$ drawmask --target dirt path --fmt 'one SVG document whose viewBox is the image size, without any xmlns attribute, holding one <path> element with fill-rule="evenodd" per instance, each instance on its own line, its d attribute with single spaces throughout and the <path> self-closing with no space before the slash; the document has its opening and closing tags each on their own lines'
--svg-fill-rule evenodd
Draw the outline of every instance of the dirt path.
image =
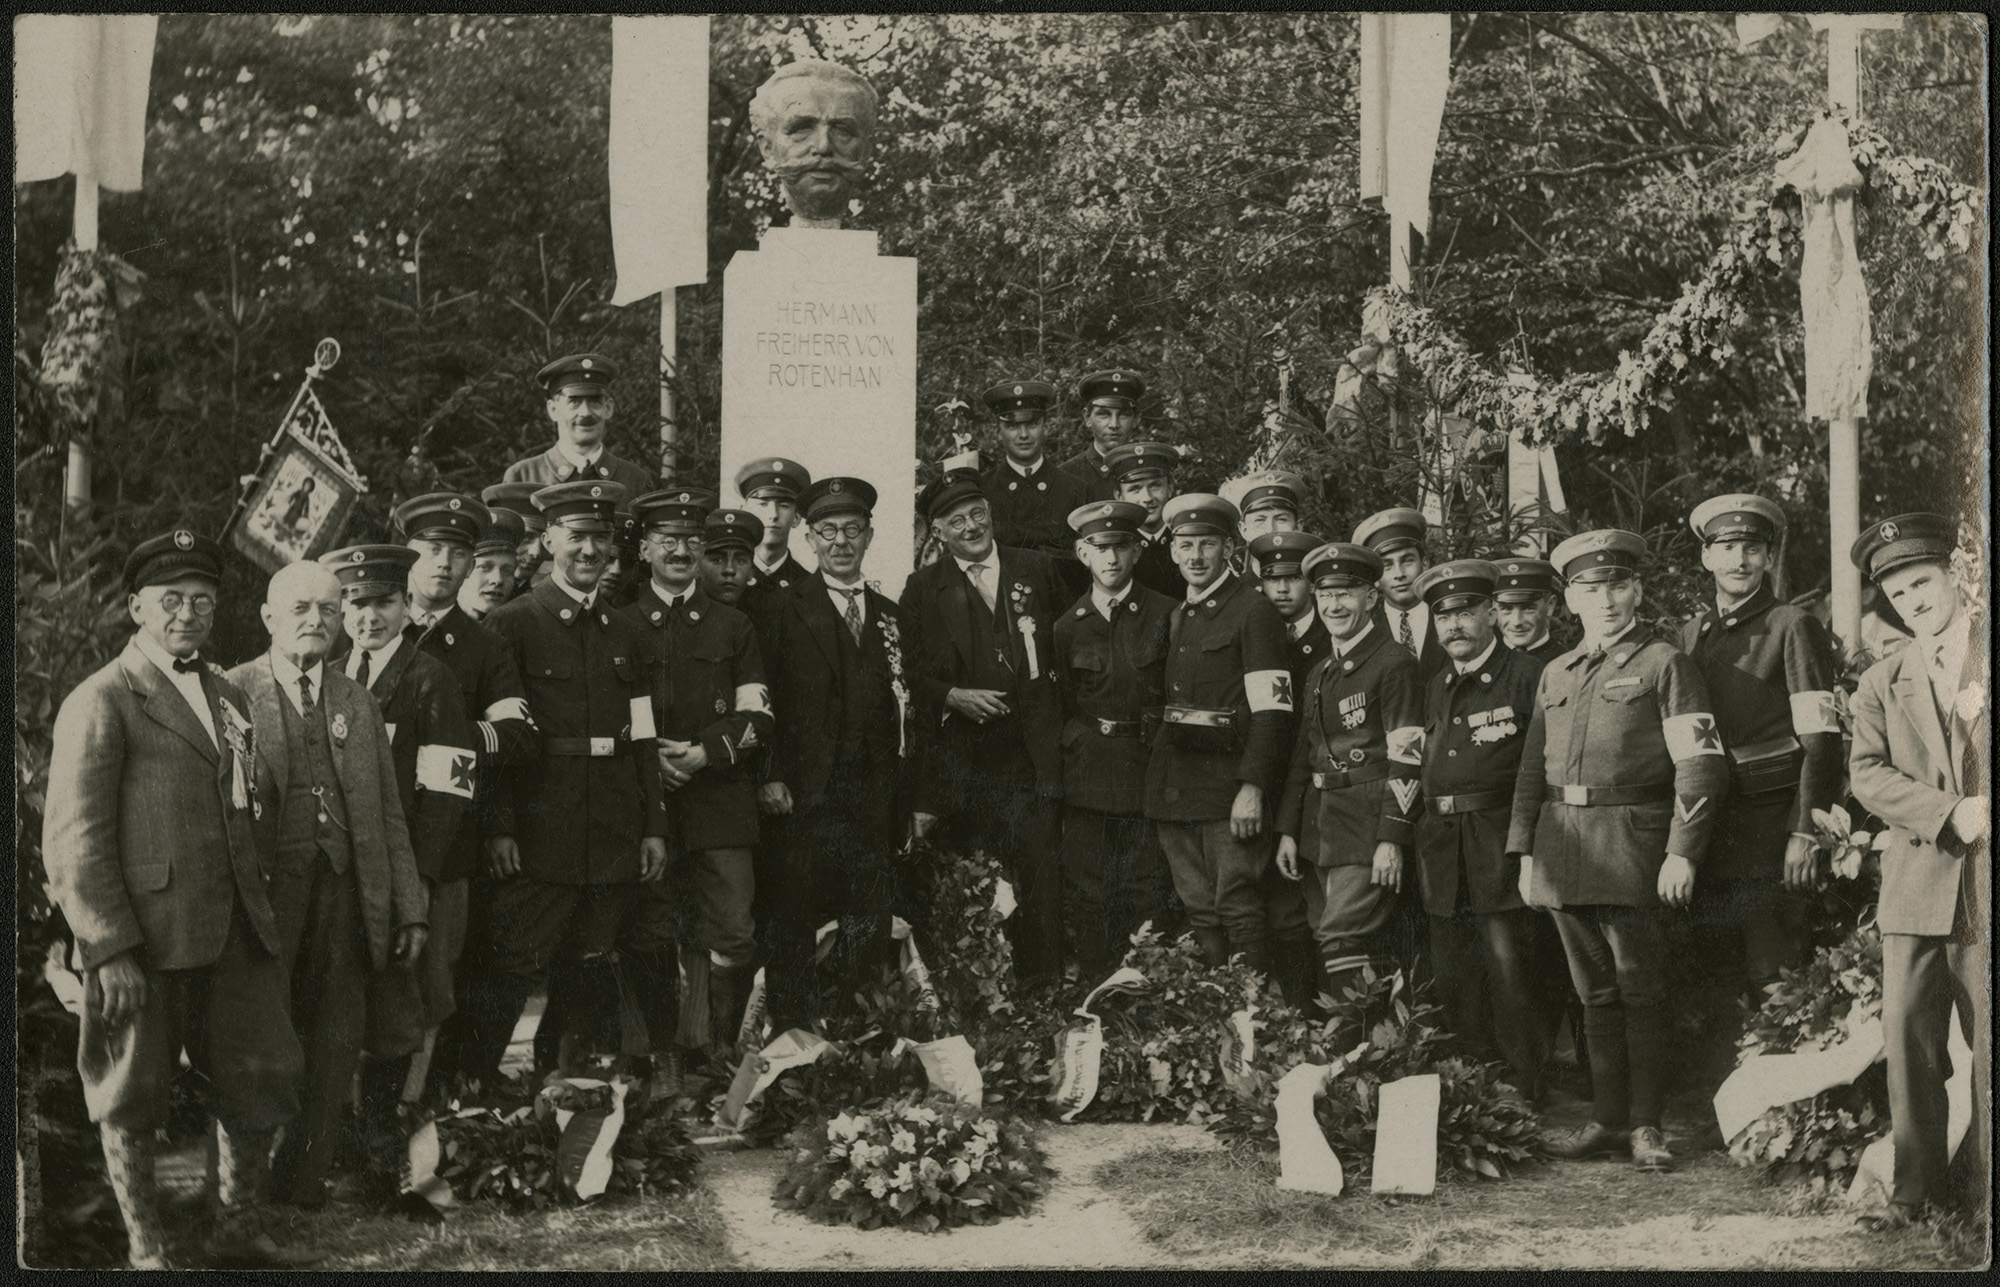
<svg viewBox="0 0 2000 1287">
<path fill-rule="evenodd" d="M 1117 1198 L 1092 1180 L 1102 1167 L 1140 1148 L 1163 1145 L 1191 1149 L 1215 1148 L 1214 1139 L 1199 1127 L 1160 1125 L 1049 1125 L 1043 1130 L 1043 1140 L 1056 1174 L 1048 1195 L 1031 1215 L 1007 1219 L 995 1225 L 928 1234 L 889 1229 L 867 1231 L 818 1224 L 772 1206 L 772 1189 L 786 1161 L 783 1150 L 759 1150 L 717 1155 L 705 1160 L 704 1175 L 720 1206 L 732 1251 L 748 1269 L 945 1269 L 1197 1267 L 1186 1254 L 1168 1254 L 1146 1239 Z"/>
</svg>

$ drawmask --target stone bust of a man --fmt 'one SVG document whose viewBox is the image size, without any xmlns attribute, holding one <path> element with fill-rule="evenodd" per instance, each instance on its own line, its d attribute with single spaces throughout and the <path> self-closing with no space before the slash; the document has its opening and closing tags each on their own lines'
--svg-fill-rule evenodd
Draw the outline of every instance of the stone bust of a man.
<svg viewBox="0 0 2000 1287">
<path fill-rule="evenodd" d="M 872 147 L 878 100 L 869 82 L 851 70 L 826 61 L 802 60 L 781 68 L 761 85 L 750 102 L 750 117 L 764 163 L 778 175 L 796 227 L 837 228 L 858 188 Z"/>
</svg>

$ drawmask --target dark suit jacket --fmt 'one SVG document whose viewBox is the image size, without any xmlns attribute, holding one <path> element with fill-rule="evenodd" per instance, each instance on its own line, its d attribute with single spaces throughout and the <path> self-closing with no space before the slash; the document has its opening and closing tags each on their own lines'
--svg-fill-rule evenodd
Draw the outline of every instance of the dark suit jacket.
<svg viewBox="0 0 2000 1287">
<path fill-rule="evenodd" d="M 908 577 L 901 600 L 912 631 L 913 687 L 926 746 L 919 783 L 918 809 L 943 815 L 976 803 L 953 785 L 980 779 L 986 748 L 1001 730 L 973 723 L 944 706 L 951 688 L 973 686 L 973 612 L 987 611 L 976 589 L 948 552 Z M 1014 661 L 1014 687 L 1008 699 L 1016 718 L 1012 722 L 1034 766 L 1037 792 L 1050 799 L 1061 797 L 1061 701 L 1054 621 L 1072 600 L 1054 560 L 1036 551 L 997 546 L 999 574 L 996 596 L 999 625 Z M 1035 654 L 1031 665 L 1019 627 L 1030 621 Z"/>
<path fill-rule="evenodd" d="M 835 759 L 841 734 L 842 694 L 839 633 L 846 629 L 815 572 L 803 583 L 774 595 L 767 661 L 776 719 L 770 780 L 785 784 L 800 808 L 824 797 L 835 777 Z M 912 654 L 906 616 L 896 603 L 870 588 L 865 597 L 866 643 L 889 651 L 910 685 Z M 904 764 L 911 762 L 916 748 L 915 700 L 904 712 Z M 901 781 L 887 787 L 900 793 L 907 784 Z M 843 780 L 842 789 L 861 789 Z M 894 630 L 893 644 L 884 627 Z"/>
<path fill-rule="evenodd" d="M 396 767 L 382 716 L 366 690 L 331 666 L 322 667 L 326 719 L 336 728 L 331 740 L 335 772 L 345 797 L 350 828 L 351 870 L 356 876 L 365 934 L 375 970 L 386 968 L 392 929 L 427 923 L 427 895 L 419 877 L 402 807 Z M 231 670 L 228 677 L 247 694 L 255 727 L 257 777 L 261 807 L 257 821 L 264 846 L 274 853 L 284 793 L 290 782 L 290 766 L 280 703 L 289 699 L 280 693 L 268 652 Z"/>
<path fill-rule="evenodd" d="M 471 806 L 476 760 L 457 681 L 445 664 L 422 650 L 407 638 L 380 672 L 371 676 L 368 692 L 377 702 L 389 733 L 400 798 L 419 874 L 436 882 L 469 878 L 474 868 L 459 854 L 458 840 L 462 823 Z"/>
<path fill-rule="evenodd" d="M 240 900 L 258 939 L 274 954 L 279 942 L 250 809 L 233 807 L 233 754 L 226 741 L 219 749 L 181 695 L 133 642 L 66 697 L 56 717 L 44 813 L 43 852 L 55 900 L 74 935 L 74 967 L 89 970 L 128 950 L 140 949 L 147 969 L 190 969 L 212 964 L 223 952 L 234 902 Z M 249 726 L 249 700 L 210 665 L 201 676 L 218 734 L 224 731 L 223 702 L 233 707 L 237 724 Z M 253 784 L 250 766 L 245 764 L 245 791 Z"/>
</svg>

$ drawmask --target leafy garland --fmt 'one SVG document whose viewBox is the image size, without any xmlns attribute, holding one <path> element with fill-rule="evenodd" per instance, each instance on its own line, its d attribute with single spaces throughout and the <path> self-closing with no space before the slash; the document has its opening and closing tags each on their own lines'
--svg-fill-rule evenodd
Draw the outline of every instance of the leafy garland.
<svg viewBox="0 0 2000 1287">
<path fill-rule="evenodd" d="M 794 1156 L 776 1185 L 775 1204 L 822 1223 L 852 1225 L 864 1229 L 896 1226 L 926 1232 L 968 1224 L 986 1225 L 1026 1211 L 1046 1192 L 1050 1170 L 1029 1126 L 1010 1114 L 995 1116 L 959 1103 L 950 1096 L 916 1091 L 853 1113 L 843 1112 L 801 1125 L 787 1139 Z"/>
<path fill-rule="evenodd" d="M 471 1108 L 439 1117 L 436 1124 L 440 1156 L 435 1172 L 461 1201 L 486 1200 L 524 1211 L 577 1202 L 576 1194 L 561 1181 L 563 1129 L 556 1113 L 608 1112 L 613 1094 L 607 1085 L 582 1086 L 566 1083 L 547 1088 L 531 1103 L 506 1111 L 490 1107 Z M 612 1148 L 613 1167 L 606 1191 L 617 1193 L 677 1193 L 691 1186 L 701 1153 L 675 1117 L 672 1096 L 650 1096 L 644 1083 L 629 1083 L 624 1103 L 625 1120 Z"/>
<path fill-rule="evenodd" d="M 1615 372 L 1574 374 L 1551 382 L 1519 367 L 1496 373 L 1409 293 L 1390 287 L 1370 291 L 1365 312 L 1424 374 L 1440 402 L 1453 404 L 1456 414 L 1509 433 L 1518 430 L 1531 446 L 1582 435 L 1595 444 L 1614 429 L 1633 437 L 1648 424 L 1650 406 L 1662 404 L 1667 390 L 1698 360 L 1718 367 L 1736 354 L 1728 336 L 1751 320 L 1741 296 L 1752 278 L 1788 261 L 1797 252 L 1803 220 L 1799 196 L 1791 186 L 1776 184 L 1759 193 L 1757 177 L 1739 184 L 1729 232 L 1702 273 L 1654 323 L 1636 349 L 1621 352 Z M 1874 126 L 1847 120 L 1851 158 L 1864 177 L 1862 193 L 1886 195 L 1902 206 L 1905 221 L 1923 236 L 1927 260 L 1969 249 L 1982 216 L 1984 194 L 1956 180 L 1936 161 L 1897 153 Z M 1797 151 L 1808 129 L 1802 125 L 1763 144 L 1761 161 L 1774 161 Z"/>
<path fill-rule="evenodd" d="M 42 351 L 38 380 L 46 393 L 64 437 L 85 431 L 97 416 L 104 379 L 105 358 L 118 312 L 136 302 L 142 274 L 109 252 L 80 250 L 72 241 L 64 246 L 49 310 L 50 329 Z"/>
</svg>

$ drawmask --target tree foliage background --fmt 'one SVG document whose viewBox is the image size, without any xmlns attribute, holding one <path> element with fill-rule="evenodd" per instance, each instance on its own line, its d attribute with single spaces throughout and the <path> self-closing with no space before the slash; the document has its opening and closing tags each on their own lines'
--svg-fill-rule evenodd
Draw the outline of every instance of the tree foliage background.
<svg viewBox="0 0 2000 1287">
<path fill-rule="evenodd" d="M 911 15 L 883 19 L 735 16 L 715 19 L 709 175 L 712 283 L 682 293 L 681 476 L 714 485 L 722 267 L 783 212 L 747 126 L 748 96 L 774 65 L 816 53 L 856 66 L 884 93 L 878 164 L 857 222 L 920 263 L 920 419 L 926 460 L 987 382 L 1032 372 L 1070 389 L 1081 372 L 1117 363 L 1150 375 L 1152 429 L 1200 452 L 1187 483 L 1217 483 L 1280 428 L 1290 463 L 1319 484 L 1318 529 L 1338 533 L 1374 506 L 1413 499 L 1412 467 L 1378 425 L 1328 428 L 1331 375 L 1307 356 L 1354 343 L 1362 292 L 1386 278 L 1384 219 L 1356 198 L 1356 29 L 1346 15 Z M 103 244 L 145 274 L 142 301 L 123 323 L 116 392 L 95 431 L 99 509 L 121 539 L 176 521 L 216 530 L 321 334 L 340 338 L 346 358 L 321 392 L 372 484 L 369 518 L 433 476 L 406 461 L 415 444 L 445 483 L 477 489 L 547 438 L 531 372 L 550 356 L 590 345 L 621 359 L 629 374 L 614 437 L 621 452 L 650 460 L 657 432 L 645 388 L 658 349 L 653 306 L 614 309 L 606 198 L 609 20 L 603 17 L 170 15 L 162 20 L 152 86 L 145 191 L 105 196 Z M 1730 212 L 1721 204 L 1756 141 L 1809 120 L 1823 103 L 1824 42 L 1796 21 L 1746 53 L 1725 15 L 1460 14 L 1419 295 L 1479 350 L 1553 375 L 1608 369 L 1704 262 Z M 1825 581 L 1823 427 L 1804 421 L 1796 276 L 1777 274 L 1720 374 L 1692 377 L 1640 438 L 1561 450 L 1575 521 L 1671 529 L 1700 490 L 1757 486 L 1790 502 L 1796 526 L 1788 563 L 1794 592 Z M 1877 364 L 1863 448 L 1867 517 L 1930 503 L 1975 479 L 1984 350 L 1981 255 L 1923 259 L 1892 210 L 1862 210 L 1860 234 L 1874 306 Z M 1984 25 L 1963 15 L 1912 15 L 1904 30 L 1865 38 L 1864 110 L 1897 144 L 1977 181 L 1984 172 Z M 70 206 L 67 180 L 17 188 L 17 373 L 32 367 Z M 16 441 L 21 491 L 54 495 L 61 453 L 30 417 Z M 252 651 L 258 631 L 234 620 L 226 644 Z M 1082 441 L 1069 407 L 1061 447 Z M 1278 370 L 1293 372 L 1280 419 Z"/>
</svg>

